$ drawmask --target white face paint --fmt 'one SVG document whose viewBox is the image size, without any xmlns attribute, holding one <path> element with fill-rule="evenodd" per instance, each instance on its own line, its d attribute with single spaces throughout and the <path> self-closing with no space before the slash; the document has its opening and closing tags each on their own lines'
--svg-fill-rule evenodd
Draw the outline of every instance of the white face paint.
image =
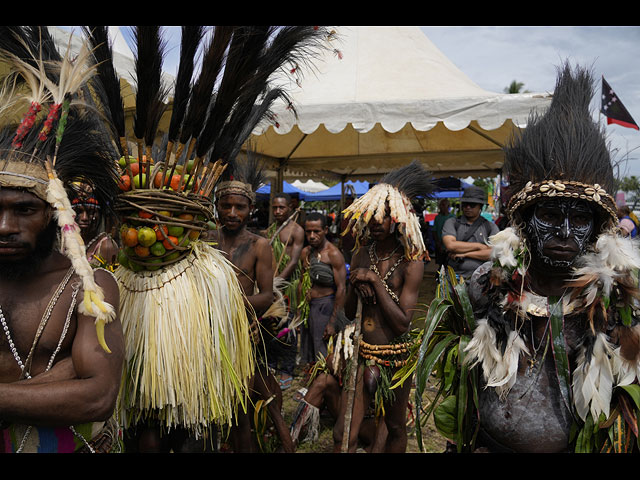
<svg viewBox="0 0 640 480">
<path fill-rule="evenodd" d="M 543 200 L 536 204 L 532 215 L 527 224 L 527 232 L 532 246 L 533 252 L 544 264 L 554 267 L 569 267 L 577 257 L 584 252 L 594 228 L 594 214 L 586 200 L 558 198 Z"/>
</svg>

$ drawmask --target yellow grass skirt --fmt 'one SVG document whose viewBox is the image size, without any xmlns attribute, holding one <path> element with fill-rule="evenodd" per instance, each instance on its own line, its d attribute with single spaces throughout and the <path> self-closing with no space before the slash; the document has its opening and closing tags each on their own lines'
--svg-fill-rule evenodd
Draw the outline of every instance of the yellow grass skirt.
<svg viewBox="0 0 640 480">
<path fill-rule="evenodd" d="M 219 251 L 205 243 L 197 241 L 193 243 L 193 253 L 181 261 L 155 272 L 134 272 L 122 267 L 117 268 L 115 274 L 120 286 L 120 308 L 125 340 L 125 364 L 118 408 L 123 427 L 127 428 L 147 419 L 155 420 L 168 429 L 181 425 L 198 435 L 205 432 L 211 423 L 229 423 L 240 405 L 243 409 L 248 380 L 254 369 L 254 354 L 242 292 L 232 265 Z"/>
</svg>

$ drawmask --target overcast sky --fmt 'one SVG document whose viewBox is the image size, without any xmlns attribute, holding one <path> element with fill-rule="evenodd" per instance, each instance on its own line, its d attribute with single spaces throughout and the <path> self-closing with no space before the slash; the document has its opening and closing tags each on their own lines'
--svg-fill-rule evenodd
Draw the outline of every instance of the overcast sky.
<svg viewBox="0 0 640 480">
<path fill-rule="evenodd" d="M 425 26 L 421 28 L 430 40 L 461 70 L 473 81 L 484 89 L 495 92 L 501 92 L 514 80 L 524 83 L 523 91 L 544 92 L 553 90 L 556 76 L 556 67 L 565 60 L 592 68 L 596 81 L 596 98 L 593 103 L 594 118 L 604 124 L 606 119 L 599 117 L 601 77 L 605 78 L 636 122 L 640 125 L 640 56 L 638 52 L 640 45 L 640 27 L 609 26 L 572 27 L 496 26 L 475 26 L 465 27 Z M 626 158 L 630 159 L 621 166 L 620 176 L 631 175 L 640 176 L 640 131 L 616 125 L 607 125 L 606 130 L 616 160 Z"/>
<path fill-rule="evenodd" d="M 556 77 L 556 68 L 565 60 L 592 68 L 596 81 L 596 98 L 592 105 L 595 120 L 605 124 L 605 118 L 599 115 L 601 76 L 605 78 L 637 123 L 640 123 L 640 56 L 637 51 L 640 46 L 640 26 L 583 26 L 579 27 L 549 26 L 422 26 L 422 30 L 433 43 L 463 72 L 473 81 L 486 90 L 501 93 L 514 80 L 524 83 L 523 90 L 534 92 L 548 92 L 553 89 Z M 611 144 L 614 160 L 628 160 L 621 165 L 620 175 L 640 175 L 640 131 L 616 125 L 605 126 Z M 176 27 L 169 27 L 164 31 L 168 36 L 168 49 L 164 68 L 167 73 L 175 74 L 179 48 L 180 30 Z M 123 27 L 125 40 L 130 41 L 130 34 Z"/>
</svg>

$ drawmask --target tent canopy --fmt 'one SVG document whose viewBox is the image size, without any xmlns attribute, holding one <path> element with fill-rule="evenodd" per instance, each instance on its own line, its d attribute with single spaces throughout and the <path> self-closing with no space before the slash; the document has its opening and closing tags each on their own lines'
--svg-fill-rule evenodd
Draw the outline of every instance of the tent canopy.
<svg viewBox="0 0 640 480">
<path fill-rule="evenodd" d="M 312 194 L 307 194 L 305 201 L 325 201 L 340 200 L 342 193 L 342 182 L 341 182 L 324 191 Z M 353 192 L 357 198 L 363 195 L 369 190 L 369 182 L 365 181 L 347 181 L 345 184 L 345 195 L 353 194 Z"/>
<path fill-rule="evenodd" d="M 297 194 L 301 200 L 306 200 L 310 194 L 295 187 L 291 184 L 287 182 L 284 182 L 282 192 L 289 194 Z M 257 189 L 256 193 L 260 196 L 269 196 L 271 192 L 271 184 L 267 184 Z"/>
<path fill-rule="evenodd" d="M 503 161 L 502 147 L 515 128 L 524 126 L 532 108 L 547 109 L 551 96 L 547 94 L 500 94 L 486 91 L 476 85 L 439 51 L 418 27 L 339 27 L 331 48 L 315 65 L 315 71 L 302 77 L 299 85 L 284 76 L 278 81 L 289 91 L 298 118 L 284 105 L 274 106 L 278 125 L 264 124 L 254 131 L 251 141 L 253 147 L 271 161 L 271 166 L 288 178 L 343 178 L 373 180 L 392 169 L 418 159 L 437 176 L 472 176 L 493 175 L 501 168 Z"/>
</svg>

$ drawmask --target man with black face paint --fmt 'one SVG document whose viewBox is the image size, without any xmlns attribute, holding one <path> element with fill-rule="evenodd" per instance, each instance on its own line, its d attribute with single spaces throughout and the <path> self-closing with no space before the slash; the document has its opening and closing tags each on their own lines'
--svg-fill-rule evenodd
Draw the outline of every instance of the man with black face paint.
<svg viewBox="0 0 640 480">
<path fill-rule="evenodd" d="M 542 263 L 549 267 L 566 269 L 578 255 L 584 253 L 594 227 L 593 212 L 586 201 L 573 199 L 552 199 L 541 201 L 535 205 L 531 217 L 527 223 L 527 233 L 532 243 L 536 254 L 533 258 L 535 263 Z"/>
<path fill-rule="evenodd" d="M 589 104 L 594 90 L 591 72 L 566 64 L 560 70 L 551 107 L 544 115 L 532 114 L 527 127 L 505 149 L 504 172 L 513 193 L 506 210 L 511 226 L 490 238 L 491 259 L 476 270 L 467 285 L 475 319 L 464 355 L 464 367 L 478 370 L 478 383 L 473 387 L 478 396 L 477 408 L 465 411 L 465 421 L 477 435 L 457 444 L 465 452 L 481 449 L 496 452 L 586 452 L 638 450 L 634 437 L 628 442 L 612 443 L 613 434 L 628 428 L 625 406 L 633 402 L 625 389 L 636 382 L 640 364 L 640 330 L 637 313 L 639 255 L 629 239 L 618 235 L 613 170 L 603 133 L 590 117 Z"/>
</svg>

